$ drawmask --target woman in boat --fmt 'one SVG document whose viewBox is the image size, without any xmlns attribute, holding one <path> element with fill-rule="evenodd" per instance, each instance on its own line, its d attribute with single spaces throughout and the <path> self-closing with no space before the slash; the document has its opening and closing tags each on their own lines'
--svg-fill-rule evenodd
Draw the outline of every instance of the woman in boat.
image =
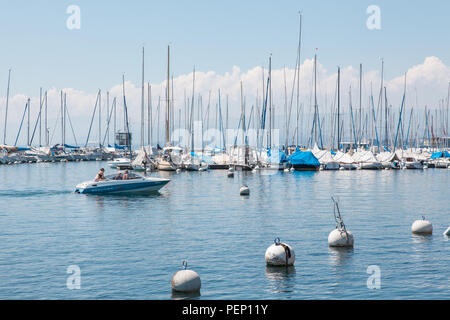
<svg viewBox="0 0 450 320">
<path fill-rule="evenodd" d="M 104 172 L 104 168 L 101 168 L 99 172 L 97 174 L 94 180 L 95 181 L 97 182 L 105 180 Z"/>
<path fill-rule="evenodd" d="M 123 176 L 122 175 L 122 180 L 128 180 L 129 178 L 128 174 L 128 170 L 125 170 Z"/>
</svg>

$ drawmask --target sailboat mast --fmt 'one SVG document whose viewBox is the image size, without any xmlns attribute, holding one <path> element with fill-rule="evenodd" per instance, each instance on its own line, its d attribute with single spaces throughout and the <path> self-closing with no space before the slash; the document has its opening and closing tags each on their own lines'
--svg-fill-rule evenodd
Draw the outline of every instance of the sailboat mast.
<svg viewBox="0 0 450 320">
<path fill-rule="evenodd" d="M 147 119 L 148 123 L 148 143 L 150 147 L 152 144 L 152 111 L 151 92 L 151 87 L 150 83 L 147 83 L 148 89 L 148 110 L 147 108 L 148 115 Z"/>
<path fill-rule="evenodd" d="M 145 136 L 144 129 L 144 47 L 142 47 L 142 72 L 141 95 L 141 147 L 144 147 L 144 134 Z"/>
<path fill-rule="evenodd" d="M 361 142 L 362 134 L 362 62 L 360 65 L 360 70 L 359 89 L 359 135 L 358 133 L 359 142 Z"/>
<path fill-rule="evenodd" d="M 167 86 L 166 91 L 167 89 L 167 94 L 166 99 L 167 97 L 167 102 L 166 108 L 167 106 L 166 115 L 166 144 L 170 143 L 170 46 L 168 46 L 167 57 L 167 82 Z"/>
<path fill-rule="evenodd" d="M 338 77 L 337 82 L 338 80 L 337 86 L 338 84 L 337 95 L 337 149 L 339 152 L 340 146 L 340 67 L 338 67 Z"/>
<path fill-rule="evenodd" d="M 101 134 L 101 90 L 99 90 L 99 145 L 100 149 L 102 147 Z"/>
<path fill-rule="evenodd" d="M 299 141 L 298 123 L 299 115 L 299 95 L 300 87 L 299 83 L 300 77 L 301 54 L 301 48 L 302 28 L 302 15 L 300 11 L 299 13 L 299 33 L 298 50 L 298 54 L 297 75 L 297 97 L 296 101 L 297 113 L 297 123 L 296 134 L 297 132 L 296 140 L 296 144 L 298 147 Z"/>
<path fill-rule="evenodd" d="M 6 145 L 6 137 L 7 121 L 8 111 L 9 97 L 10 81 L 11 69 L 9 69 L 8 81 L 7 92 L 6 102 L 5 115 L 4 132 L 3 144 Z"/>
<path fill-rule="evenodd" d="M 314 62 L 314 111 L 314 143 L 317 143 L 317 120 L 318 116 L 317 111 L 317 88 L 316 84 L 317 80 L 317 74 L 316 70 L 317 64 L 317 56 L 315 53 Z"/>
<path fill-rule="evenodd" d="M 270 54 L 269 61 L 269 77 L 270 81 L 269 86 L 269 125 L 270 123 L 269 130 L 269 148 L 273 147 L 272 146 L 272 90 L 271 71 L 271 56 Z"/>
<path fill-rule="evenodd" d="M 27 146 L 30 146 L 30 100 L 31 102 L 30 98 L 28 98 L 28 102 L 27 119 Z"/>
<path fill-rule="evenodd" d="M 109 139 L 110 131 L 109 127 L 110 121 L 110 114 L 109 95 L 109 91 L 107 91 L 107 122 L 107 129 L 106 133 L 107 137 L 107 146 L 109 147 L 110 142 Z"/>
<path fill-rule="evenodd" d="M 46 146 L 50 145 L 49 144 L 49 132 L 47 122 L 47 91 L 45 93 L 45 118 L 44 122 L 45 130 L 45 136 Z"/>
</svg>

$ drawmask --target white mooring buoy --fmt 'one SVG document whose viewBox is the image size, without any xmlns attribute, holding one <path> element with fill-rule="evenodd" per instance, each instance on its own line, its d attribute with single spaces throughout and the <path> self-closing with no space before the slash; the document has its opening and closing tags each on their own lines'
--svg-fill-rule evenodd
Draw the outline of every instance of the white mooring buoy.
<svg viewBox="0 0 450 320">
<path fill-rule="evenodd" d="M 336 229 L 331 232 L 328 237 L 328 243 L 330 247 L 354 247 L 354 238 L 352 233 L 346 229 L 345 225 L 338 206 L 338 202 L 332 197 L 334 204 L 334 215 L 336 223 Z"/>
<path fill-rule="evenodd" d="M 178 167 L 176 170 L 176 173 L 180 173 L 181 171 L 180 167 L 179 169 Z"/>
<path fill-rule="evenodd" d="M 243 185 L 240 189 L 240 195 L 244 196 L 245 195 L 249 195 L 250 193 L 249 187 L 245 185 Z"/>
<path fill-rule="evenodd" d="M 171 286 L 173 291 L 182 292 L 196 292 L 200 290 L 201 286 L 201 281 L 199 275 L 195 271 L 191 270 L 187 270 L 187 262 L 185 259 L 183 262 L 183 270 L 178 271 L 172 278 L 171 282 Z"/>
<path fill-rule="evenodd" d="M 417 220 L 413 222 L 411 229 L 412 233 L 417 234 L 421 234 L 428 235 L 432 234 L 433 229 L 432 225 L 429 221 L 425 220 L 425 217 L 422 217 L 422 220 Z"/>
<path fill-rule="evenodd" d="M 292 266 L 295 261 L 295 253 L 292 247 L 289 245 L 280 241 L 280 238 L 276 238 L 273 244 L 269 247 L 267 249 L 265 253 L 265 260 L 267 265 L 272 266 Z"/>
<path fill-rule="evenodd" d="M 444 233 L 444 235 L 449 236 L 450 238 L 450 226 Z"/>
<path fill-rule="evenodd" d="M 286 172 L 290 172 L 290 169 L 288 168 L 286 168 L 282 171 Z"/>
</svg>

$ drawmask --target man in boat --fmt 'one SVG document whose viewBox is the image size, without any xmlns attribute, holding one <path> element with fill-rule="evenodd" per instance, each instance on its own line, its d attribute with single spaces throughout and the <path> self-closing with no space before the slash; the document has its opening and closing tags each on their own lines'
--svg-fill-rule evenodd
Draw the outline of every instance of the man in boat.
<svg viewBox="0 0 450 320">
<path fill-rule="evenodd" d="M 129 179 L 128 174 L 128 170 L 125 170 L 123 176 L 122 175 L 122 180 L 128 180 Z"/>
<path fill-rule="evenodd" d="M 97 174 L 94 180 L 95 181 L 97 182 L 105 180 L 104 172 L 104 168 L 101 168 L 99 172 Z"/>
<path fill-rule="evenodd" d="M 122 174 L 120 171 L 116 177 L 114 177 L 114 180 L 122 180 L 123 178 Z"/>
</svg>

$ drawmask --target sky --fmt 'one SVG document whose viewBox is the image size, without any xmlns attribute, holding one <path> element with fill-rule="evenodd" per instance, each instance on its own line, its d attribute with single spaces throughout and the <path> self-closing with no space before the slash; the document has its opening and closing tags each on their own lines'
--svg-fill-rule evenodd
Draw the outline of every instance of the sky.
<svg viewBox="0 0 450 320">
<path fill-rule="evenodd" d="M 184 103 L 184 90 L 188 96 L 192 96 L 192 69 L 196 68 L 196 94 L 202 94 L 204 105 L 211 90 L 213 104 L 217 103 L 217 89 L 229 95 L 232 115 L 239 112 L 239 84 L 242 79 L 246 99 L 256 103 L 256 93 L 262 90 L 262 65 L 267 71 L 269 55 L 272 56 L 274 103 L 279 106 L 278 112 L 283 114 L 284 94 L 283 67 L 287 69 L 287 87 L 292 86 L 297 50 L 300 10 L 302 14 L 301 80 L 302 102 L 307 106 L 311 95 L 312 63 L 315 53 L 318 57 L 319 104 L 326 108 L 334 95 L 337 67 L 341 66 L 343 73 L 343 95 L 347 97 L 351 85 L 355 101 L 357 97 L 359 63 L 363 64 L 363 98 L 366 102 L 371 86 L 379 90 L 381 59 L 384 60 L 386 85 L 391 104 L 399 107 L 403 90 L 403 75 L 407 72 L 408 104 L 412 105 L 438 107 L 440 99 L 446 98 L 450 71 L 450 20 L 446 17 L 450 11 L 450 3 L 442 1 L 232 1 L 48 1 L 38 0 L 32 1 L 0 1 L 0 36 L 2 40 L 0 55 L 0 131 L 3 135 L 5 104 L 8 70 L 12 69 L 7 136 L 10 144 L 15 137 L 27 97 L 32 99 L 32 119 L 36 118 L 40 86 L 52 95 L 49 118 L 57 116 L 59 89 L 67 92 L 68 104 L 79 139 L 83 141 L 95 101 L 98 88 L 120 98 L 122 75 L 125 76 L 132 130 L 139 131 L 141 66 L 142 45 L 145 47 L 145 80 L 152 84 L 152 102 L 156 105 L 159 95 L 163 95 L 167 64 L 167 45 L 171 46 L 171 74 L 174 78 L 175 104 L 181 109 Z M 366 11 L 371 4 L 380 8 L 380 29 L 370 30 L 366 24 L 370 15 Z M 66 24 L 72 13 L 65 12 L 71 4 L 80 8 L 80 29 L 69 29 Z M 50 131 L 55 123 L 49 120 Z"/>
</svg>

